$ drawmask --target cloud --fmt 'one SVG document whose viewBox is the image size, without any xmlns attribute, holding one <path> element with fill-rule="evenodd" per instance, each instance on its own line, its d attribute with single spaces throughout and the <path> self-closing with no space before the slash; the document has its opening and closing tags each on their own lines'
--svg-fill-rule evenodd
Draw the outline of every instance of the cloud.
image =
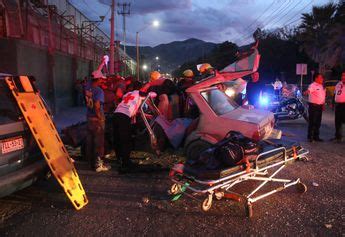
<svg viewBox="0 0 345 237">
<path fill-rule="evenodd" d="M 162 21 L 165 27 L 162 27 L 161 31 L 170 33 L 174 35 L 178 38 L 182 37 L 187 38 L 191 37 L 203 39 L 206 39 L 217 42 L 224 41 L 223 37 L 228 35 L 228 40 L 232 36 L 237 33 L 242 33 L 243 29 L 242 26 L 247 23 L 250 18 L 242 18 L 238 12 L 234 11 L 230 14 L 222 9 L 208 8 L 204 8 L 196 7 L 193 11 L 189 10 L 184 10 L 176 12 L 168 13 L 164 13 Z"/>
<path fill-rule="evenodd" d="M 162 43 L 166 43 L 177 40 L 184 40 L 190 38 L 198 38 L 207 41 L 221 42 L 226 40 L 235 41 L 240 44 L 254 32 L 257 26 L 267 26 L 268 21 L 272 26 L 275 22 L 270 21 L 271 16 L 282 4 L 289 0 L 273 0 L 269 1 L 257 0 L 176 0 L 172 1 L 164 0 L 116 0 L 116 2 L 131 2 L 131 15 L 127 17 L 127 43 L 135 43 L 135 33 L 141 29 L 147 28 L 140 33 L 140 43 L 153 46 Z M 109 6 L 112 0 L 70 0 L 84 13 L 93 20 L 98 19 L 98 16 L 104 14 L 109 11 Z M 117 39 L 122 39 L 122 21 L 121 16 L 117 16 L 116 21 L 116 26 L 119 37 Z M 106 19 L 100 26 L 106 33 L 110 34 L 109 13 Z M 155 18 L 161 22 L 161 26 L 157 29 L 148 27 Z M 324 3 L 329 0 L 314 0 L 315 5 Z M 287 19 L 283 18 L 273 27 L 279 27 L 281 23 Z M 303 0 L 301 6 L 304 6 L 309 0 Z M 287 17 L 292 17 L 297 13 L 291 12 Z M 269 4 L 274 4 L 263 14 L 265 10 L 271 5 Z"/>
<path fill-rule="evenodd" d="M 173 11 L 181 9 L 191 8 L 192 6 L 192 0 L 176 0 L 172 1 L 158 0 L 151 0 L 147 1 L 143 0 L 136 0 L 134 1 L 129 1 L 131 4 L 131 14 L 138 15 L 143 15 L 161 12 L 168 11 Z M 97 0 L 101 3 L 107 5 L 111 5 L 111 0 Z M 118 1 L 116 2 L 120 2 L 122 1 Z"/>
</svg>

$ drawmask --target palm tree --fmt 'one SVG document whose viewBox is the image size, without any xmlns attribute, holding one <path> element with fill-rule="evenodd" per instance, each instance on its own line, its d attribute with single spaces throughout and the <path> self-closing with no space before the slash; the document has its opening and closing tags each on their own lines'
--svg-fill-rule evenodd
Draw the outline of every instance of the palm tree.
<svg viewBox="0 0 345 237">
<path fill-rule="evenodd" d="M 299 40 L 302 42 L 301 47 L 315 62 L 319 63 L 319 69 L 322 73 L 329 64 L 330 51 L 331 53 L 333 46 L 329 42 L 330 37 L 334 27 L 335 17 L 337 6 L 332 3 L 322 6 L 314 6 L 311 13 L 306 13 L 302 14 L 302 22 L 299 28 L 300 32 L 299 36 Z"/>
<path fill-rule="evenodd" d="M 330 31 L 330 35 L 329 39 L 327 43 L 328 53 L 330 56 L 330 65 L 333 66 L 345 66 L 345 1 L 342 1 L 342 2 L 338 4 L 336 13 L 334 17 L 334 25 Z"/>
</svg>

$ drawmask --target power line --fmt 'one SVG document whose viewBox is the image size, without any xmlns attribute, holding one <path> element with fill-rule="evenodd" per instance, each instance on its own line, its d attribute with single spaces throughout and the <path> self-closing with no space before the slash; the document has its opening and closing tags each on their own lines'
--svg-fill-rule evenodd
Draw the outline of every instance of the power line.
<svg viewBox="0 0 345 237">
<path fill-rule="evenodd" d="M 95 15 L 100 16 L 99 12 L 98 12 L 93 8 L 84 0 L 81 1 L 85 4 L 83 5 L 86 5 L 89 10 L 95 14 Z M 109 13 L 110 9 L 110 7 L 106 14 L 107 15 Z"/>
<path fill-rule="evenodd" d="M 250 24 L 246 27 L 244 28 L 246 29 L 250 28 L 252 26 L 257 22 L 258 22 L 259 19 L 270 9 L 271 9 L 271 7 L 277 2 L 274 0 L 263 12 L 263 13 Z M 238 37 L 233 40 L 236 41 L 242 38 L 240 37 Z"/>
<path fill-rule="evenodd" d="M 268 24 L 275 19 L 287 9 L 289 8 L 292 3 L 291 1 L 287 1 L 285 2 L 281 5 L 282 7 L 278 12 L 278 9 L 274 12 L 271 14 L 271 17 L 266 19 L 268 21 L 264 21 L 261 23 L 265 26 L 267 24 Z M 287 3 L 287 5 L 283 5 L 286 3 Z"/>
<path fill-rule="evenodd" d="M 271 12 L 268 16 L 265 17 L 267 18 L 263 20 L 262 23 L 264 26 L 266 21 L 268 22 L 275 18 L 276 16 L 286 9 L 291 5 L 291 1 L 286 1 L 275 10 Z M 243 40 L 241 41 L 246 41 L 248 39 L 252 37 L 252 33 L 250 33 L 241 39 Z M 288 5 L 285 5 L 285 3 L 288 3 Z M 249 30 L 254 30 L 252 29 L 251 29 Z"/>
<path fill-rule="evenodd" d="M 282 20 L 280 19 L 282 19 L 289 14 L 292 10 L 296 8 L 300 3 L 301 2 L 297 1 L 297 4 L 296 4 L 289 10 L 280 18 L 278 18 L 278 21 L 274 21 L 274 23 L 272 21 L 271 24 L 273 26 L 275 24 L 276 24 Z"/>
<path fill-rule="evenodd" d="M 314 0 L 312 0 L 303 7 L 295 14 L 283 23 L 282 24 L 281 28 L 288 26 L 301 20 L 301 18 L 298 18 L 294 20 L 291 19 L 293 19 L 297 16 L 301 14 L 304 10 L 314 2 Z M 289 12 L 285 14 L 286 16 Z M 277 22 L 276 22 L 277 24 L 280 20 Z M 291 10 L 294 8 L 289 9 Z"/>
<path fill-rule="evenodd" d="M 256 20 L 246 27 L 247 28 L 249 28 L 257 22 L 267 11 L 268 10 L 272 7 L 275 2 L 276 1 L 272 1 L 272 2 L 264 11 Z"/>
<path fill-rule="evenodd" d="M 307 4 L 296 14 L 292 17 L 287 20 L 282 24 L 283 26 L 283 27 L 291 24 L 296 22 L 302 18 L 299 18 L 290 22 L 292 19 L 299 15 L 309 6 L 315 1 L 313 0 L 312 0 Z"/>
<path fill-rule="evenodd" d="M 285 23 L 283 27 L 290 25 L 301 20 L 301 18 L 297 18 L 299 19 L 296 19 L 286 24 Z"/>
</svg>

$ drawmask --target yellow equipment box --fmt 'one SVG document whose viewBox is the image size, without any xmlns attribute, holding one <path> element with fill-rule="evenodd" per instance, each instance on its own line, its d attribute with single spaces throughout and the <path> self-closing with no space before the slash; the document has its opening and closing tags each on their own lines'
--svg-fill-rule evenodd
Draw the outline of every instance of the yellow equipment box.
<svg viewBox="0 0 345 237">
<path fill-rule="evenodd" d="M 11 77 L 6 77 L 6 82 L 18 104 L 31 131 L 54 176 L 63 188 L 66 194 L 76 209 L 79 210 L 89 203 L 75 168 L 67 151 L 62 141 L 50 116 L 47 111 L 45 106 L 39 94 L 31 83 L 30 79 L 26 76 L 20 76 L 18 81 Z"/>
</svg>

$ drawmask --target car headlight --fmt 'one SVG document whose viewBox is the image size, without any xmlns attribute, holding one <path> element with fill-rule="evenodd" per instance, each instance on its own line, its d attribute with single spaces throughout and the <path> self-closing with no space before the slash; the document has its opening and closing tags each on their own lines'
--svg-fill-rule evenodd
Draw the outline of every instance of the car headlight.
<svg viewBox="0 0 345 237">
<path fill-rule="evenodd" d="M 233 97 L 235 95 L 235 91 L 231 88 L 227 88 L 225 91 L 225 94 L 230 97 Z"/>
</svg>

